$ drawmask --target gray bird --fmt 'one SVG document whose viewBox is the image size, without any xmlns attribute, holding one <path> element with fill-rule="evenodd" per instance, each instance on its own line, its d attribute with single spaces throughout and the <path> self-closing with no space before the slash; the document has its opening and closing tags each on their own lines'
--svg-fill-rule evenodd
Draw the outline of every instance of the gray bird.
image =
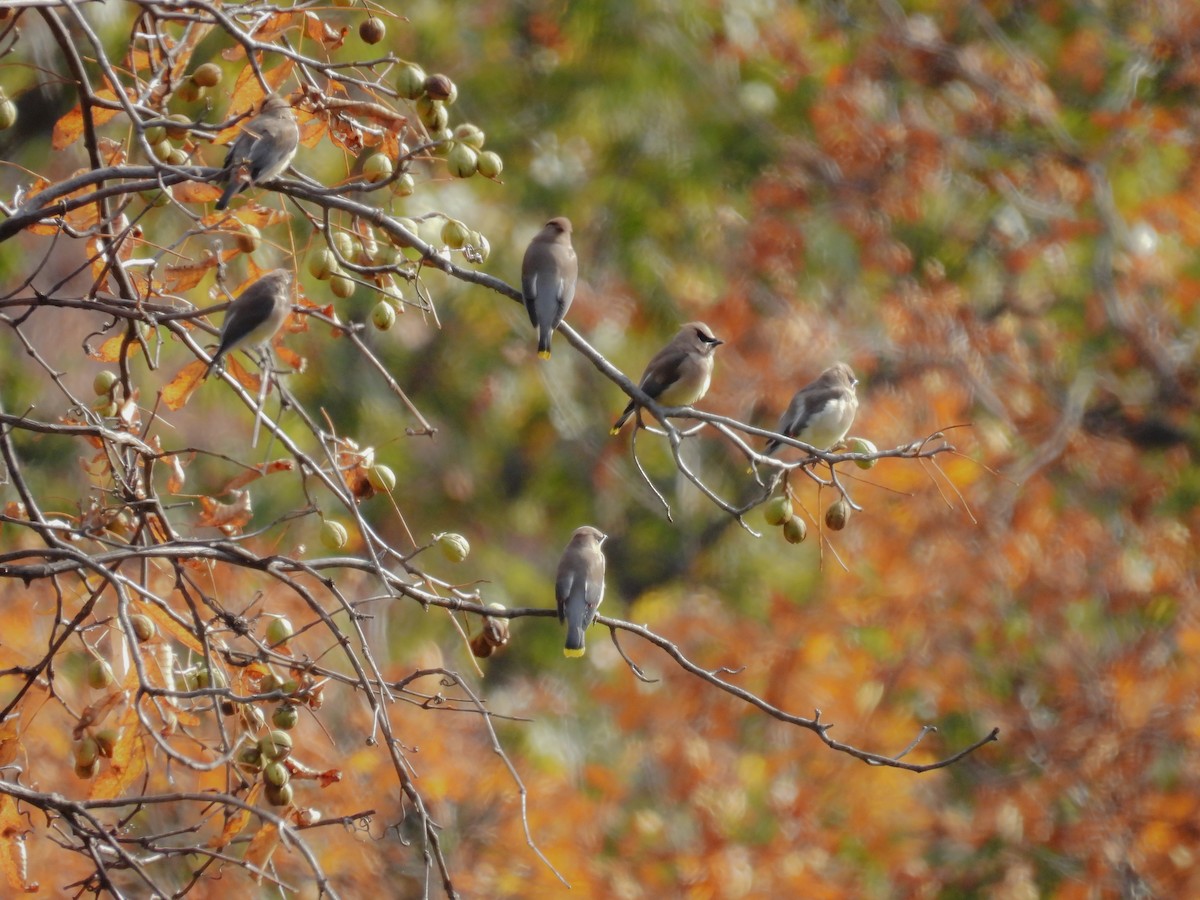
<svg viewBox="0 0 1200 900">
<path fill-rule="evenodd" d="M 241 345 L 254 346 L 268 343 L 280 329 L 291 309 L 290 295 L 293 276 L 288 269 L 276 269 L 264 275 L 244 290 L 229 306 L 222 327 L 218 346 L 205 372 L 205 378 L 227 353 Z"/>
<path fill-rule="evenodd" d="M 601 546 L 608 536 L 591 526 L 583 526 L 576 529 L 562 555 L 557 570 L 555 589 L 558 617 L 568 627 L 563 656 L 580 657 L 585 654 L 585 631 L 593 623 L 604 594 L 605 559 Z"/>
<path fill-rule="evenodd" d="M 709 390 L 714 363 L 713 352 L 724 342 L 714 337 L 710 329 L 702 322 L 693 322 L 685 324 L 671 341 L 654 356 L 646 366 L 639 385 L 643 391 L 662 406 L 688 406 L 700 400 Z M 611 434 L 615 435 L 640 404 L 632 399 L 611 429 Z"/>
<path fill-rule="evenodd" d="M 525 305 L 531 322 L 538 332 L 538 356 L 544 359 L 550 358 L 552 333 L 561 323 L 574 299 L 578 270 L 578 261 L 571 243 L 572 224 L 566 217 L 557 217 L 550 220 L 532 240 L 525 253 L 522 266 L 522 289 Z"/>
<path fill-rule="evenodd" d="M 227 186 L 215 206 L 216 210 L 224 210 L 234 195 L 253 185 L 275 178 L 284 172 L 296 154 L 300 137 L 297 122 L 286 99 L 271 95 L 266 100 L 259 115 L 244 125 L 242 130 L 232 145 L 223 164 L 224 172 L 220 180 L 227 181 Z"/>
<path fill-rule="evenodd" d="M 821 450 L 826 450 L 843 440 L 853 422 L 858 406 L 855 388 L 858 379 L 846 363 L 838 363 L 822 372 L 818 378 L 797 391 L 778 423 L 776 431 Z M 765 448 L 766 455 L 772 455 L 781 444 L 777 439 L 770 439 Z"/>
</svg>

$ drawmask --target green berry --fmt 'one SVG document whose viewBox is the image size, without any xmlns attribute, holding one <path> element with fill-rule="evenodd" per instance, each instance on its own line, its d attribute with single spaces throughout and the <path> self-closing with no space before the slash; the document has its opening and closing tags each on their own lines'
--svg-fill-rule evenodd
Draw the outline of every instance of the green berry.
<svg viewBox="0 0 1200 900">
<path fill-rule="evenodd" d="M 376 490 L 385 492 L 390 494 L 394 491 L 396 483 L 396 477 L 393 470 L 389 467 L 385 465 L 374 465 L 368 471 L 368 481 Z"/>
<path fill-rule="evenodd" d="M 326 520 L 322 525 L 320 538 L 323 546 L 330 550 L 339 550 L 345 547 L 349 539 L 348 531 L 344 525 L 334 520 Z"/>
<path fill-rule="evenodd" d="M 271 762 L 279 761 L 288 757 L 292 751 L 293 743 L 291 735 L 282 730 L 272 730 L 269 734 L 260 739 L 257 746 L 259 752 L 264 760 Z"/>
<path fill-rule="evenodd" d="M 470 545 L 466 538 L 460 534 L 454 533 L 444 533 L 436 537 L 436 542 L 443 556 L 450 562 L 459 563 L 466 559 L 470 551 Z"/>
<path fill-rule="evenodd" d="M 268 644 L 272 646 L 280 645 L 286 643 L 294 634 L 294 629 L 291 622 L 285 617 L 279 617 L 271 620 L 266 631 L 266 639 Z"/>
<path fill-rule="evenodd" d="M 475 174 L 477 167 L 478 153 L 469 145 L 462 143 L 456 143 L 447 155 L 447 167 L 451 175 L 458 178 L 467 178 Z"/>
<path fill-rule="evenodd" d="M 372 323 L 378 330 L 387 331 L 393 327 L 396 319 L 396 314 L 395 310 L 391 304 L 385 300 L 381 300 L 374 307 L 371 314 Z"/>
<path fill-rule="evenodd" d="M 101 396 L 108 395 L 118 381 L 118 376 L 110 370 L 102 370 L 94 376 L 93 385 L 93 390 L 96 395 Z"/>
<path fill-rule="evenodd" d="M 397 90 L 401 97 L 410 100 L 417 100 L 424 92 L 424 85 L 426 78 L 426 74 L 420 66 L 412 63 L 407 63 L 399 69 L 397 81 Z"/>
<path fill-rule="evenodd" d="M 492 151 L 484 151 L 479 154 L 477 160 L 477 170 L 481 176 L 494 180 L 497 179 L 503 170 L 503 163 L 501 157 L 496 153 Z"/>
<path fill-rule="evenodd" d="M 763 512 L 764 518 L 768 525 L 775 526 L 782 525 L 793 517 L 793 509 L 791 499 L 785 495 L 771 499 L 766 505 Z"/>
</svg>

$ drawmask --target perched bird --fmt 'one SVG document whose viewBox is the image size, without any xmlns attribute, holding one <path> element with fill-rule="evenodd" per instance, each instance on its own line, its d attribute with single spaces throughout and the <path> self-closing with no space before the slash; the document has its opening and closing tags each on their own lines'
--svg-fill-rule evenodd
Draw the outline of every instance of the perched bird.
<svg viewBox="0 0 1200 900">
<path fill-rule="evenodd" d="M 557 217 L 550 220 L 532 240 L 525 253 L 522 266 L 522 289 L 525 305 L 531 322 L 538 332 L 538 356 L 544 359 L 550 358 L 552 333 L 560 325 L 574 298 L 578 269 L 577 257 L 571 243 L 572 224 L 566 217 Z"/>
<path fill-rule="evenodd" d="M 708 327 L 702 322 L 692 322 L 683 326 L 673 339 L 649 361 L 638 385 L 648 395 L 663 406 L 688 406 L 700 400 L 709 390 L 714 362 L 713 353 L 724 341 L 714 337 Z M 611 429 L 611 434 L 615 435 L 640 404 L 632 399 Z"/>
<path fill-rule="evenodd" d="M 582 657 L 585 653 L 584 631 L 593 623 L 604 594 L 605 559 L 601 547 L 608 536 L 591 526 L 582 526 L 575 530 L 559 562 L 555 585 L 558 619 L 568 625 L 564 653 L 568 657 Z"/>
<path fill-rule="evenodd" d="M 205 373 L 205 379 L 226 354 L 240 345 L 254 346 L 268 343 L 283 324 L 291 308 L 290 298 L 293 275 L 289 270 L 280 268 L 267 273 L 244 290 L 229 306 L 222 327 L 219 344 Z"/>
<path fill-rule="evenodd" d="M 854 419 L 858 406 L 855 388 L 858 381 L 850 367 L 844 363 L 838 363 L 822 372 L 818 378 L 797 391 L 778 423 L 776 431 L 823 451 L 835 445 L 845 437 Z M 772 455 L 781 444 L 777 439 L 770 439 L 765 449 L 766 455 Z"/>
<path fill-rule="evenodd" d="M 277 96 L 269 96 L 265 102 L 258 116 L 246 123 L 231 147 L 223 164 L 224 173 L 221 180 L 227 180 L 227 186 L 215 206 L 216 210 L 224 210 L 233 196 L 251 186 L 276 177 L 284 172 L 296 153 L 299 143 L 299 128 L 287 100 Z"/>
</svg>

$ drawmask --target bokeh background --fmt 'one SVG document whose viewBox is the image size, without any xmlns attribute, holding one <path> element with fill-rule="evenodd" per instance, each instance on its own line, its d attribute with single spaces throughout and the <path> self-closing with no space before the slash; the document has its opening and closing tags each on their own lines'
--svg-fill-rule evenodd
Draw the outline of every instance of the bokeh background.
<svg viewBox="0 0 1200 900">
<path fill-rule="evenodd" d="M 443 211 L 487 235 L 493 253 L 480 268 L 516 285 L 525 244 L 551 215 L 572 217 L 582 279 L 568 322 L 631 377 L 684 320 L 702 319 L 724 340 L 706 409 L 770 428 L 795 389 L 841 358 L 860 374 L 856 433 L 887 449 L 942 431 L 959 453 L 845 472 L 861 510 L 842 532 L 791 547 L 774 528 L 752 536 L 679 477 L 659 439 L 639 436 L 639 455 L 673 508 L 673 523 L 633 469 L 628 438 L 607 435 L 626 398 L 559 336 L 552 361 L 539 363 L 523 308 L 496 293 L 433 273 L 426 279 L 439 319 L 412 313 L 369 340 L 438 434 L 406 438 L 415 422 L 342 342 L 315 327 L 284 342 L 311 362 L 290 386 L 396 469 L 399 505 L 415 534 L 458 530 L 472 541 L 472 556 L 443 573 L 508 606 L 553 605 L 552 571 L 572 529 L 587 522 L 609 533 L 607 614 L 650 626 L 705 669 L 745 667 L 730 680 L 788 711 L 836 722 L 832 736 L 876 753 L 899 754 L 927 724 L 938 727 L 906 757 L 918 763 L 948 756 L 999 726 L 1000 739 L 951 767 L 922 775 L 867 766 L 689 676 L 653 647 L 625 635 L 621 645 L 657 682 L 639 683 L 599 628 L 582 663 L 562 659 L 558 624 L 542 618 L 514 621 L 511 644 L 473 676 L 464 645 L 443 617 L 397 602 L 376 621 L 391 676 L 440 663 L 472 680 L 501 721 L 497 737 L 526 785 L 530 834 L 580 897 L 1180 897 L 1200 893 L 1198 532 L 1197 297 L 1200 3 L 804 3 L 763 0 L 421 1 L 388 18 L 387 50 L 452 77 L 460 89 L 452 123 L 474 121 L 506 163 L 500 184 L 421 169 L 415 194 L 386 201 L 398 215 Z M 477 717 L 405 707 L 395 717 L 464 896 L 551 897 L 565 890 L 526 844 L 517 790 Z M 387 763 L 358 711 L 335 704 L 308 724 L 312 755 L 348 777 L 311 801 L 333 816 L 371 804 L 382 811 L 374 830 L 317 837 L 323 864 L 349 897 L 388 887 L 410 897 L 424 878 L 420 851 L 386 830 L 400 804 L 371 793 Z M 59 180 L 84 162 L 78 150 L 49 154 L 50 128 L 76 100 L 29 66 L 44 48 L 30 15 L 27 41 L 5 57 L 0 82 L 22 112 L 18 129 L 1 135 L 0 192 L 6 205 L 34 171 Z M 242 451 L 251 418 L 212 384 L 170 422 L 174 447 L 200 439 Z M 79 349 L 95 322 L 46 310 L 27 333 L 82 392 L 100 366 Z M 734 501 L 751 493 L 744 460 L 710 430 L 685 449 L 707 484 Z M 8 327 L 0 329 L 0 384 L 9 413 L 53 394 Z M 39 482 L 69 508 L 87 488 L 71 446 L 25 447 Z M 312 230 L 297 216 L 267 232 L 260 265 L 305 255 Z M 47 239 L 24 235 L 0 245 L 3 288 L 27 278 Z M 330 184 L 346 173 L 346 155 L 327 143 L 300 151 L 296 168 Z M 264 484 L 255 495 L 256 521 L 267 522 L 303 501 L 293 488 Z M 191 356 L 167 342 L 162 370 L 138 369 L 143 402 Z M 321 6 L 316 15 L 351 27 L 342 56 L 375 57 L 354 33 L 363 10 Z M 134 3 L 87 10 L 114 43 L 128 35 Z M 52 251 L 34 283 L 51 286 L 84 257 L 67 241 Z M 262 537 L 284 553 L 317 539 L 311 518 Z M 373 499 L 363 513 L 399 543 L 404 533 L 390 506 Z M 43 886 L 58 885 L 53 843 L 30 844 Z M 336 306 L 342 318 L 366 318 L 374 301 L 366 290 Z M 817 520 L 830 497 L 796 481 L 805 509 Z M 152 224 L 173 240 L 184 218 L 167 208 Z M 232 474 L 205 460 L 194 477 L 213 486 Z M 20 585 L 1 584 L 6 618 L 23 603 Z M 303 275 L 309 298 L 333 303 L 325 285 Z"/>
</svg>

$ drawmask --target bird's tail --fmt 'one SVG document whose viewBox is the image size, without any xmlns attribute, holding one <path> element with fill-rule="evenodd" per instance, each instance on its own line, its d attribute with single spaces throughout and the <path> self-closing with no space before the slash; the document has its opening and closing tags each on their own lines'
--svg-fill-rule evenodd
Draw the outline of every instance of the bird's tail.
<svg viewBox="0 0 1200 900">
<path fill-rule="evenodd" d="M 235 172 L 230 174 L 229 181 L 224 190 L 221 196 L 215 205 L 216 211 L 222 211 L 226 209 L 231 199 L 245 187 L 245 183 L 237 177 L 237 173 Z"/>
<path fill-rule="evenodd" d="M 545 360 L 551 358 L 551 351 L 552 329 L 539 329 L 538 354 L 539 358 Z"/>
<path fill-rule="evenodd" d="M 624 424 L 633 413 L 636 405 L 631 401 L 614 424 L 610 430 L 610 434 L 616 436 L 619 432 Z"/>
<path fill-rule="evenodd" d="M 223 364 L 224 350 L 218 349 L 213 355 L 206 368 L 201 380 L 207 380 L 213 370 L 221 368 Z"/>
<path fill-rule="evenodd" d="M 563 653 L 565 657 L 572 658 L 576 658 L 584 656 L 586 651 L 584 639 L 584 630 L 580 625 L 572 624 L 568 626 L 566 642 Z"/>
</svg>

